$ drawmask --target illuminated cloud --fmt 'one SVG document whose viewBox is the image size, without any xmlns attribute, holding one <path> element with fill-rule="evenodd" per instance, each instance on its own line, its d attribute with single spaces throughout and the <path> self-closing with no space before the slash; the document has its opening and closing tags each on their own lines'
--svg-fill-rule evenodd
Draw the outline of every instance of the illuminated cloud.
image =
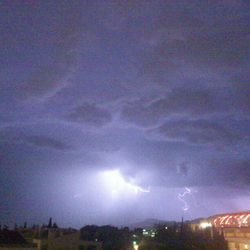
<svg viewBox="0 0 250 250">
<path fill-rule="evenodd" d="M 116 169 L 114 170 L 109 170 L 102 173 L 101 174 L 102 177 L 106 186 L 107 186 L 112 195 L 112 197 L 120 196 L 129 194 L 133 195 L 134 194 L 138 194 L 139 192 L 146 193 L 150 192 L 149 189 L 146 189 L 139 186 L 132 182 L 134 181 L 130 180 L 130 181 L 124 179 L 124 178 L 120 172 L 120 171 Z"/>
</svg>

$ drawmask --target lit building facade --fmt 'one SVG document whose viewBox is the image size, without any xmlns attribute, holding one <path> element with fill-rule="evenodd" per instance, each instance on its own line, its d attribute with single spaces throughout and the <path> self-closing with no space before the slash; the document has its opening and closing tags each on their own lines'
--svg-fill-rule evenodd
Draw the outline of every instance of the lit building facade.
<svg viewBox="0 0 250 250">
<path fill-rule="evenodd" d="M 214 228 L 222 234 L 223 234 L 225 239 L 228 243 L 228 246 L 229 250 L 250 250 L 250 211 L 246 211 L 246 212 L 235 213 L 225 214 L 213 216 L 209 218 Z"/>
<path fill-rule="evenodd" d="M 211 234 L 212 238 L 215 232 L 216 232 L 224 236 L 224 238 L 227 242 L 229 250 L 250 250 L 250 211 L 244 211 L 246 212 L 232 213 L 216 215 L 210 217 L 206 219 L 199 219 L 189 222 L 189 226 L 192 231 L 197 231 L 206 229 L 210 229 Z"/>
</svg>

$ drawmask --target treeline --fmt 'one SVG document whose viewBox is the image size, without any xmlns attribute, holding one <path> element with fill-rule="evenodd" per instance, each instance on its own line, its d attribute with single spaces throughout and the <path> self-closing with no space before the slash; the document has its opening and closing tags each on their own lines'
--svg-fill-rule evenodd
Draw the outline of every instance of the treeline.
<svg viewBox="0 0 250 250">
<path fill-rule="evenodd" d="M 91 241 L 95 241 L 102 242 L 103 246 L 103 250 L 125 250 L 130 247 L 131 243 L 131 232 L 130 232 L 128 227 L 120 228 L 114 227 L 109 225 L 101 226 L 92 225 L 88 225 L 80 229 L 80 236 L 82 240 Z"/>
</svg>

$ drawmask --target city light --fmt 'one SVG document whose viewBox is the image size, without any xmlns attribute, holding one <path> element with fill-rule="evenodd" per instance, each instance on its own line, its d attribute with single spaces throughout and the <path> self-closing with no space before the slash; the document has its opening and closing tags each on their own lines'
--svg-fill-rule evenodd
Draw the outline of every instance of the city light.
<svg viewBox="0 0 250 250">
<path fill-rule="evenodd" d="M 202 229 L 206 229 L 207 228 L 212 227 L 212 224 L 208 222 L 201 222 L 200 225 L 201 230 Z"/>
<path fill-rule="evenodd" d="M 135 245 L 133 246 L 135 250 L 138 250 L 139 249 L 139 245 Z"/>
<path fill-rule="evenodd" d="M 139 246 L 136 241 L 133 241 L 133 246 L 134 250 L 138 250 Z"/>
<path fill-rule="evenodd" d="M 143 229 L 143 236 L 148 237 L 150 237 L 154 238 L 156 234 L 156 230 L 154 229 Z"/>
</svg>

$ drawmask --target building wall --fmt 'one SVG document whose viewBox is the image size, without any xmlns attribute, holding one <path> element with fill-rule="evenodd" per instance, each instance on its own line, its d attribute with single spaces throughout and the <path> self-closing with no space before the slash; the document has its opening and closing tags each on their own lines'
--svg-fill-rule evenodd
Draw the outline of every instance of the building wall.
<svg viewBox="0 0 250 250">
<path fill-rule="evenodd" d="M 33 244 L 37 246 L 36 249 L 38 250 L 42 250 L 43 248 L 43 246 L 47 246 L 47 240 L 43 239 L 33 239 Z"/>
<path fill-rule="evenodd" d="M 70 249 L 75 248 L 76 250 L 79 244 L 79 232 L 71 234 L 61 236 L 54 238 L 49 232 L 48 245 L 48 250 L 66 249 Z"/>
<path fill-rule="evenodd" d="M 224 237 L 225 239 L 228 243 L 229 250 L 250 250 L 250 228 L 225 228 L 221 231 L 223 231 Z"/>
<path fill-rule="evenodd" d="M 101 243 L 96 242 L 84 241 L 80 239 L 80 233 L 79 231 L 74 233 L 66 234 L 60 236 L 55 237 L 53 237 L 57 235 L 52 233 L 54 232 L 53 231 L 49 232 L 48 243 L 47 241 L 48 246 L 47 250 L 71 250 L 86 249 L 90 246 L 93 246 L 93 249 L 97 250 L 101 250 Z"/>
<path fill-rule="evenodd" d="M 82 250 L 89 249 L 100 250 L 102 249 L 102 245 L 100 242 L 84 241 L 80 239 L 80 231 L 73 231 L 57 229 L 50 229 L 48 233 L 48 238 L 42 239 L 44 238 L 38 239 L 33 239 L 33 244 L 37 245 L 36 250 Z M 91 246 L 94 248 L 89 248 Z"/>
</svg>

